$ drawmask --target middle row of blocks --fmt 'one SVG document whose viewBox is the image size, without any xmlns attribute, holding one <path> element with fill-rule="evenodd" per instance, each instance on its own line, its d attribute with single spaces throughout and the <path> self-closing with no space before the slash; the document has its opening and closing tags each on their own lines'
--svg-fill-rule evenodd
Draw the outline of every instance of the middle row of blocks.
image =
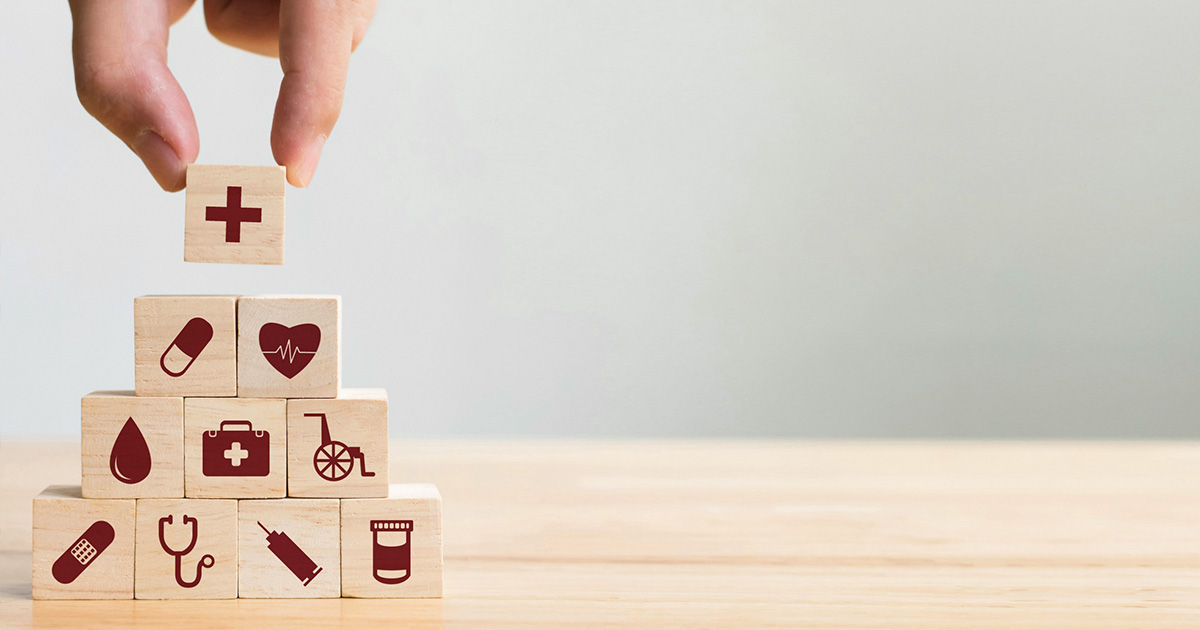
<svg viewBox="0 0 1200 630">
<path fill-rule="evenodd" d="M 136 396 L 131 392 L 93 392 L 81 400 L 82 495 L 86 498 L 178 498 L 386 497 L 388 480 L 388 415 L 385 389 L 344 389 L 336 399 L 181 398 Z"/>
</svg>

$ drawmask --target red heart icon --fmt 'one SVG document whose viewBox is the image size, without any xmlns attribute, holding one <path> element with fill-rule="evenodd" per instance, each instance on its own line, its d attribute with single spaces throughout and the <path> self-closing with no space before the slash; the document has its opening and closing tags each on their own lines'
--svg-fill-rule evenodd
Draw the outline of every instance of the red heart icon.
<svg viewBox="0 0 1200 630">
<path fill-rule="evenodd" d="M 319 348 L 321 335 L 319 327 L 312 323 L 298 325 L 290 328 L 277 323 L 266 323 L 260 328 L 259 339 L 260 348 L 268 362 L 281 374 L 290 380 L 309 364 Z"/>
</svg>

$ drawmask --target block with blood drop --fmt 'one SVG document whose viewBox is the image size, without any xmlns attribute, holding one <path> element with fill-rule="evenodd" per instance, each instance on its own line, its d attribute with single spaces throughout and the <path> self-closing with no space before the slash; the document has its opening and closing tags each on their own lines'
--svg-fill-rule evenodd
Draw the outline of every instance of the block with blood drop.
<svg viewBox="0 0 1200 630">
<path fill-rule="evenodd" d="M 208 344 L 213 336 L 213 329 L 210 323 L 203 318 L 195 317 L 188 321 L 164 352 L 160 360 L 160 367 L 170 376 L 177 377 L 183 375 Z"/>
</svg>

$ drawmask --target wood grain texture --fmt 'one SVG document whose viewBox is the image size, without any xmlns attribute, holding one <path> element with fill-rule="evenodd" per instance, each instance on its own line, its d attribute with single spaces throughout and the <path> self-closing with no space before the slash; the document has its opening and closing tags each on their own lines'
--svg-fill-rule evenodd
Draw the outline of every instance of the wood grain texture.
<svg viewBox="0 0 1200 630">
<path fill-rule="evenodd" d="M 239 396 L 277 398 L 331 398 L 338 395 L 341 382 L 341 297 L 308 295 L 261 295 L 240 297 L 238 304 L 238 364 Z M 302 324 L 313 324 L 320 329 L 319 344 L 306 365 L 290 378 L 281 373 L 266 357 L 260 343 L 260 332 L 265 325 L 272 323 L 291 328 Z M 291 352 L 309 352 L 312 348 L 279 344 L 266 350 L 285 354 L 287 362 L 303 358 Z"/>
<path fill-rule="evenodd" d="M 239 530 L 239 598 L 335 598 L 341 595 L 340 529 L 340 502 L 336 499 L 270 499 L 239 501 L 238 514 Z M 310 571 L 302 574 L 312 579 L 304 582 L 281 561 L 269 547 L 268 532 L 263 531 L 264 526 L 273 535 L 277 533 L 290 539 L 319 570 L 315 575 Z M 270 545 L 279 546 L 287 543 L 272 541 Z"/>
<path fill-rule="evenodd" d="M 185 210 L 184 260 L 188 262 L 204 262 L 283 265 L 284 255 L 285 168 L 278 166 L 193 165 L 188 165 Z M 261 209 L 259 222 L 241 222 L 237 242 L 228 242 L 225 221 L 207 221 L 207 207 L 227 208 L 230 186 L 240 188 L 240 207 Z"/>
<path fill-rule="evenodd" d="M 386 391 L 381 389 L 343 389 L 336 399 L 291 399 L 287 400 L 288 436 L 288 495 L 294 497 L 386 497 L 388 493 L 388 404 Z M 343 464 L 349 464 L 350 471 L 339 479 L 328 463 L 322 465 L 326 475 L 319 474 L 314 455 L 323 447 L 322 418 L 305 414 L 324 414 L 331 440 L 361 451 L 362 460 L 350 459 L 347 452 Z M 375 473 L 371 476 L 363 475 L 365 465 L 365 472 Z"/>
<path fill-rule="evenodd" d="M 237 501 L 225 499 L 139 499 L 137 503 L 135 551 L 135 599 L 220 599 L 237 597 Z M 196 544 L 182 559 L 182 569 L 178 575 L 186 583 L 195 582 L 194 586 L 182 586 L 176 577 L 176 558 L 163 547 L 162 540 L 174 552 L 184 551 L 193 539 Z M 212 556 L 211 566 L 204 568 L 198 566 L 208 554 Z M 170 517 L 170 522 L 162 525 L 163 537 L 160 542 L 160 519 Z M 195 519 L 195 535 L 192 539 L 193 528 L 184 517 Z"/>
<path fill-rule="evenodd" d="M 78 478 L 78 444 L 0 443 L 0 616 L 14 627 L 74 628 L 249 627 L 560 628 L 564 627 L 1005 629 L 1195 629 L 1200 613 L 1200 443 L 843 443 L 696 441 L 496 441 L 481 443 L 396 440 L 391 444 L 392 481 L 434 481 L 444 497 L 445 599 L 417 600 L 30 602 L 30 498 L 49 483 L 70 483 Z"/>
<path fill-rule="evenodd" d="M 237 344 L 236 311 L 237 295 L 153 295 L 136 298 L 134 302 L 135 392 L 140 396 L 237 396 Z M 201 318 L 211 327 L 212 337 L 193 358 L 188 356 L 176 341 L 181 332 L 193 318 Z M 163 364 L 179 376 L 173 376 L 162 368 Z"/>
<path fill-rule="evenodd" d="M 443 562 L 442 497 L 434 484 L 407 483 L 390 485 L 387 498 L 369 499 L 345 499 L 341 501 L 342 579 L 342 594 L 347 597 L 407 598 L 441 597 L 443 593 Z M 409 563 L 408 571 L 400 571 L 395 564 L 377 572 L 374 563 L 376 546 L 380 546 L 384 555 L 397 553 L 400 545 L 406 546 Z M 379 521 L 390 523 L 404 522 L 406 531 L 385 530 L 376 532 L 372 524 Z M 399 583 L 384 583 L 376 579 L 377 575 L 387 580 L 402 579 Z"/>
<path fill-rule="evenodd" d="M 81 398 L 82 495 L 87 498 L 183 497 L 184 492 L 183 411 L 183 397 L 138 397 L 131 391 L 97 391 Z M 115 441 L 131 417 L 150 451 L 151 467 L 144 479 L 135 483 L 124 483 L 113 475 L 110 462 Z"/>
<path fill-rule="evenodd" d="M 184 405 L 185 447 L 185 495 L 190 498 L 266 498 L 286 496 L 287 482 L 287 444 L 286 399 L 220 398 L 186 398 Z M 230 431 L 245 432 L 249 440 L 260 431 L 269 446 L 268 461 L 268 474 L 264 476 L 209 476 L 204 473 L 203 447 L 206 437 L 213 439 L 228 435 Z M 256 463 L 249 458 L 259 456 L 249 451 L 250 445 L 238 442 L 237 454 L 248 459 L 238 461 L 238 465 L 246 467 Z M 248 428 L 239 422 L 249 422 Z"/>
<path fill-rule="evenodd" d="M 135 502 L 131 499 L 83 499 L 79 486 L 51 486 L 33 499 L 33 596 L 39 599 L 133 599 Z M 91 546 L 98 552 L 92 557 L 83 556 L 83 567 L 71 580 L 66 573 L 67 583 L 55 578 L 52 568 L 63 554 L 71 550 L 89 530 L 94 524 L 101 521 L 110 528 L 111 540 L 106 547 Z M 89 540 L 84 547 L 101 541 Z"/>
</svg>

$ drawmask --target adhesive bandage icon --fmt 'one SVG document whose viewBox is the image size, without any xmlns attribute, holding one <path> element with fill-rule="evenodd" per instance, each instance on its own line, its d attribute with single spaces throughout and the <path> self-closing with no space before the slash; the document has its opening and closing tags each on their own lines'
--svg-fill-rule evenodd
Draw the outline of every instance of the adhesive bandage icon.
<svg viewBox="0 0 1200 630">
<path fill-rule="evenodd" d="M 411 536 L 413 529 L 413 520 L 370 520 L 370 529 L 373 534 L 373 576 L 376 581 L 385 584 L 398 584 L 407 580 L 411 575 Z"/>
</svg>

